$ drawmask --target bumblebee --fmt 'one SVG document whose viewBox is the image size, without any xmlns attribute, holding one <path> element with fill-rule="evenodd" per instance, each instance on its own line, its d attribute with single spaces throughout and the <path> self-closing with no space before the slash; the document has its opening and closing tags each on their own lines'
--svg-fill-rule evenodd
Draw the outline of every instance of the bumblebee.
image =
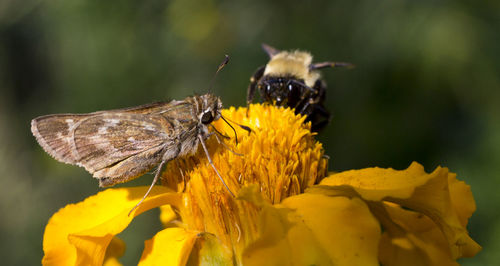
<svg viewBox="0 0 500 266">
<path fill-rule="evenodd" d="M 304 122 L 311 122 L 312 130 L 317 132 L 327 125 L 330 119 L 330 114 L 324 105 L 326 89 L 326 84 L 321 79 L 318 69 L 340 67 L 354 67 L 352 63 L 336 62 L 328 62 L 312 63 L 313 56 L 307 52 L 297 50 L 293 51 L 280 51 L 266 44 L 262 44 L 262 49 L 269 55 L 270 60 L 266 65 L 259 67 L 250 79 L 250 83 L 247 90 L 247 105 L 253 101 L 256 89 L 258 89 L 261 95 L 262 101 L 295 109 L 295 113 L 308 116 Z"/>
</svg>

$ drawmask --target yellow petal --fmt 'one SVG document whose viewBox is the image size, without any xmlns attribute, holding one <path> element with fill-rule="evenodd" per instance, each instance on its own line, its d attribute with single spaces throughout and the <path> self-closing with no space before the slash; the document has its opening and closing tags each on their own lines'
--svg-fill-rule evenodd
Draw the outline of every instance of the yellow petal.
<svg viewBox="0 0 500 266">
<path fill-rule="evenodd" d="M 124 230 L 136 215 L 152 208 L 167 204 L 178 205 L 179 195 L 164 187 L 155 187 L 143 203 L 129 216 L 128 214 L 147 191 L 148 187 L 138 187 L 134 188 L 128 188 L 108 189 L 86 199 L 80 203 L 67 205 L 52 216 L 45 230 L 43 243 L 43 247 L 45 255 L 42 261 L 43 265 L 102 265 L 107 248 L 114 235 Z"/>
<path fill-rule="evenodd" d="M 231 265 L 233 261 L 232 256 L 232 252 L 223 245 L 220 240 L 213 235 L 208 233 L 203 233 L 176 227 L 172 227 L 163 230 L 156 234 L 152 239 L 145 241 L 145 248 L 140 260 L 139 265 L 143 266 L 152 265 Z"/>
<path fill-rule="evenodd" d="M 165 229 L 159 232 L 151 239 L 145 241 L 145 248 L 140 260 L 139 265 L 186 265 L 187 261 L 197 237 L 198 232 L 194 231 L 190 231 L 182 228 L 176 228 L 174 227 Z"/>
<path fill-rule="evenodd" d="M 404 209 L 395 204 L 387 203 L 376 203 L 377 207 L 372 204 L 372 210 L 376 213 L 384 213 L 384 218 L 381 219 L 384 231 L 380 246 L 379 257 L 382 265 L 458 265 L 450 253 L 447 241 L 440 229 L 430 218 L 422 214 Z M 378 214 L 377 217 L 382 217 Z"/>
<path fill-rule="evenodd" d="M 319 187 L 326 188 L 333 191 L 337 190 L 350 195 L 349 189 L 354 190 L 355 194 L 369 201 L 387 201 L 396 203 L 404 207 L 425 215 L 432 219 L 444 234 L 453 258 L 468 257 L 477 253 L 482 248 L 470 238 L 464 226 L 464 218 L 469 217 L 472 212 L 474 204 L 472 196 L 464 184 L 456 183 L 454 177 L 449 178 L 449 173 L 447 168 L 438 167 L 434 172 L 427 174 L 419 163 L 412 163 L 408 169 L 399 171 L 393 169 L 371 168 L 348 171 L 332 175 L 322 181 Z M 452 202 L 454 198 L 465 196 L 460 200 L 466 200 L 465 206 L 469 206 L 466 211 L 456 212 L 457 206 Z M 450 194 L 449 180 L 451 180 L 453 193 Z"/>
<path fill-rule="evenodd" d="M 110 258 L 106 258 L 103 264 L 105 266 L 119 266 L 123 265 L 119 262 L 118 258 L 114 257 L 108 257 Z"/>
<path fill-rule="evenodd" d="M 106 252 L 103 265 L 106 266 L 118 266 L 122 265 L 117 258 L 122 257 L 125 251 L 125 243 L 120 238 L 116 237 L 114 237 L 109 244 L 107 249 Z"/>
<path fill-rule="evenodd" d="M 214 266 L 220 265 L 222 266 L 235 264 L 233 262 L 232 250 L 223 244 L 221 240 L 214 235 L 209 233 L 200 233 L 193 249 L 189 258 L 187 265 L 209 265 Z"/>
<path fill-rule="evenodd" d="M 453 205 L 454 209 L 457 214 L 461 224 L 465 227 L 467 224 L 469 219 L 476 210 L 476 205 L 469 185 L 465 184 L 465 182 L 456 179 L 456 174 L 452 173 L 449 173 L 448 178 L 449 187 L 452 205 Z"/>
<path fill-rule="evenodd" d="M 164 206 L 160 206 L 160 220 L 164 226 L 167 226 L 171 221 L 176 219 L 178 218 L 177 215 L 170 205 L 162 205 Z"/>
<path fill-rule="evenodd" d="M 307 193 L 287 198 L 275 207 L 269 205 L 263 208 L 261 215 L 261 237 L 247 248 L 243 255 L 244 265 L 378 265 L 377 253 L 380 236 L 380 226 L 371 214 L 365 203 L 358 198 L 332 197 Z"/>
<path fill-rule="evenodd" d="M 415 162 L 407 169 L 402 171 L 396 170 L 390 168 L 386 169 L 377 167 L 346 171 L 331 175 L 320 182 L 320 185 L 331 186 L 339 186 L 346 185 L 350 186 L 366 200 L 379 201 L 387 197 L 404 198 L 409 198 L 413 193 L 416 187 L 424 185 L 432 176 L 425 173 L 422 166 Z"/>
</svg>

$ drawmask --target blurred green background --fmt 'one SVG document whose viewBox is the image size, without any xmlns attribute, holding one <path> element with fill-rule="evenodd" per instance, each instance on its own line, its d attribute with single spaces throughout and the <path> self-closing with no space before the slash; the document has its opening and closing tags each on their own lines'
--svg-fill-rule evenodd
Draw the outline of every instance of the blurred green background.
<svg viewBox="0 0 500 266">
<path fill-rule="evenodd" d="M 374 166 L 404 169 L 415 159 L 431 171 L 438 165 L 446 166 L 471 185 L 478 207 L 468 226 L 470 235 L 485 248 L 475 258 L 460 260 L 465 265 L 494 265 L 500 261 L 500 195 L 497 191 L 500 184 L 500 1 L 488 1 L 248 1 L 177 0 L 171 1 L 23 0 L 0 0 L 0 211 L 0 255 L 3 265 L 37 265 L 43 257 L 42 238 L 45 225 L 51 215 L 66 204 L 80 201 L 100 190 L 96 182 L 84 169 L 59 163 L 43 152 L 30 133 L 30 119 L 40 115 L 67 112 L 86 112 L 131 106 L 162 100 L 178 99 L 207 91 L 207 85 L 224 54 L 231 55 L 231 62 L 219 75 L 214 89 L 226 106 L 241 106 L 245 104 L 246 87 L 253 71 L 269 59 L 259 46 L 264 42 L 281 49 L 303 49 L 312 52 L 317 61 L 337 60 L 356 63 L 355 70 L 325 69 L 323 75 L 328 84 L 327 105 L 334 116 L 332 122 L 319 137 L 331 158 L 330 169 L 336 171 Z M 127 252 L 122 261 L 129 265 L 137 263 L 143 248 L 143 241 L 153 236 L 160 226 L 155 210 L 137 218 L 121 236 L 127 243 Z M 124 185 L 149 184 L 152 177 L 145 177 Z"/>
</svg>

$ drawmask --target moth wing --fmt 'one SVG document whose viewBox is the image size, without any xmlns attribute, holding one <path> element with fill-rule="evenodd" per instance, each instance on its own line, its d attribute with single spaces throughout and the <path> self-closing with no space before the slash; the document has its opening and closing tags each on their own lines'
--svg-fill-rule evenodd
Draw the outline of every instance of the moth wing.
<svg viewBox="0 0 500 266">
<path fill-rule="evenodd" d="M 168 149 L 175 144 L 175 130 L 174 125 L 160 115 L 150 115 L 122 113 L 103 113 L 103 114 L 91 117 L 82 121 L 74 130 L 73 135 L 73 145 L 75 156 L 78 160 L 77 164 L 83 166 L 90 174 L 113 165 L 128 158 L 155 148 L 160 146 Z"/>
<path fill-rule="evenodd" d="M 72 151 L 73 147 L 72 142 L 72 129 L 83 120 L 91 116 L 92 115 L 76 114 L 61 114 L 57 115 L 48 115 L 35 118 L 31 122 L 31 130 L 37 141 L 47 153 L 57 160 L 69 164 L 78 164 L 78 159 Z"/>
<path fill-rule="evenodd" d="M 107 167 L 101 169 L 93 173 L 94 177 L 99 179 L 99 186 L 104 187 L 111 186 L 120 183 L 126 182 L 135 178 L 151 170 L 155 166 L 159 164 L 163 157 L 165 151 L 163 146 L 156 146 L 118 162 Z"/>
<path fill-rule="evenodd" d="M 127 181 L 148 171 L 162 160 L 166 156 L 173 159 L 177 156 L 180 143 L 176 140 L 180 126 L 184 132 L 193 130 L 196 124 L 191 115 L 191 104 L 185 101 L 172 101 L 168 103 L 153 103 L 135 107 L 96 112 L 87 114 L 62 114 L 42 116 L 32 120 L 31 129 L 38 142 L 46 152 L 59 161 L 70 164 L 75 164 L 83 167 L 99 179 L 101 186 L 106 186 Z"/>
<path fill-rule="evenodd" d="M 117 113 L 150 114 L 166 112 L 175 112 L 175 110 L 186 108 L 188 103 L 184 101 L 174 101 L 168 103 L 160 102 L 142 105 L 141 106 L 104 111 L 100 111 L 86 114 L 63 114 L 49 115 L 38 117 L 32 120 L 31 125 L 31 131 L 44 150 L 57 160 L 69 164 L 78 164 L 79 158 L 72 153 L 73 145 L 71 145 L 73 136 L 73 132 L 76 127 L 80 125 L 83 120 L 111 113 Z"/>
<path fill-rule="evenodd" d="M 174 129 L 172 124 L 159 115 L 146 115 L 133 113 L 103 112 L 84 115 L 50 115 L 37 118 L 32 121 L 32 131 L 37 140 L 47 153 L 59 161 L 70 164 L 75 164 L 83 167 L 92 174 L 100 170 L 117 164 L 121 161 L 139 154 L 143 157 L 149 156 L 154 160 L 144 165 L 137 162 L 135 173 L 148 171 L 151 165 L 158 163 L 161 158 L 161 149 L 167 149 L 174 144 Z M 120 174 L 127 175 L 127 173 Z"/>
</svg>

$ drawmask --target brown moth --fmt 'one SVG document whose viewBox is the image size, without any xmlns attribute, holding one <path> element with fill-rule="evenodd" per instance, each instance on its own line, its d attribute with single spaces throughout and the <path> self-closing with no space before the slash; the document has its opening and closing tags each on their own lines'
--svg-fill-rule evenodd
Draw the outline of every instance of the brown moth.
<svg viewBox="0 0 500 266">
<path fill-rule="evenodd" d="M 161 102 L 129 108 L 95 112 L 87 114 L 58 114 L 42 116 L 31 120 L 31 131 L 43 149 L 58 161 L 83 167 L 99 180 L 99 187 L 105 187 L 129 181 L 142 175 L 158 165 L 153 183 L 148 191 L 134 209 L 143 201 L 159 178 L 163 166 L 170 161 L 179 157 L 194 154 L 201 143 L 211 165 L 227 190 L 233 195 L 213 164 L 208 152 L 204 141 L 217 131 L 211 133 L 208 128 L 210 123 L 221 118 L 222 101 L 212 93 L 198 96 L 189 97 L 181 101 Z"/>
<path fill-rule="evenodd" d="M 195 153 L 200 143 L 211 166 L 229 193 L 234 196 L 215 166 L 212 161 L 204 141 L 214 134 L 219 143 L 227 147 L 217 136 L 228 138 L 213 127 L 212 122 L 221 118 L 227 123 L 221 115 L 222 103 L 220 98 L 210 93 L 188 97 L 182 101 L 160 102 L 135 107 L 82 114 L 58 114 L 42 116 L 31 120 L 31 131 L 43 149 L 58 161 L 83 167 L 99 180 L 99 187 L 105 187 L 126 182 L 138 177 L 158 166 L 151 186 L 136 206 L 130 210 L 129 214 L 143 202 L 160 177 L 162 169 L 168 162 L 177 158 Z M 227 55 L 219 66 L 210 84 L 212 84 L 217 74 L 230 61 Z M 208 126 L 212 126 L 213 132 L 208 131 Z"/>
</svg>

